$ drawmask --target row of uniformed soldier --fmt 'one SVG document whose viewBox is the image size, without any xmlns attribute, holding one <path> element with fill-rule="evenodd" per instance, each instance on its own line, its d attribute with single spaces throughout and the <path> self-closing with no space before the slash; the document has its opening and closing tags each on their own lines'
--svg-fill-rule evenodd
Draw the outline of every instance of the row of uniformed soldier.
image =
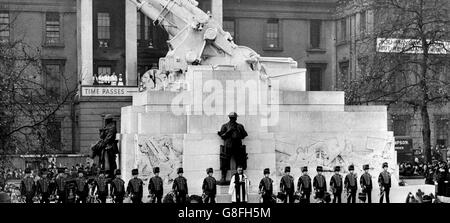
<svg viewBox="0 0 450 223">
<path fill-rule="evenodd" d="M 302 167 L 302 176 L 298 179 L 297 188 L 297 196 L 301 203 L 309 203 L 312 190 L 315 192 L 315 198 L 323 201 L 327 199 L 327 185 L 325 177 L 323 175 L 323 167 L 319 166 L 317 168 L 317 174 L 312 181 L 308 174 L 308 167 Z M 357 180 L 357 176 L 354 172 L 354 166 L 350 165 L 348 169 L 349 173 L 345 177 L 344 182 L 340 173 L 340 167 L 338 166 L 334 167 L 335 174 L 331 177 L 330 182 L 331 191 L 333 195 L 333 203 L 341 203 L 341 196 L 344 189 L 347 191 L 347 203 L 356 203 L 356 194 L 358 189 Z M 294 203 L 295 199 L 294 179 L 290 174 L 290 167 L 285 167 L 285 173 L 280 182 L 280 188 L 285 203 Z M 386 197 L 386 202 L 389 203 L 389 193 L 391 186 L 391 177 L 388 171 L 387 172 L 388 164 L 383 162 L 383 170 L 378 177 L 378 181 L 380 188 L 380 203 L 384 202 L 382 197 Z M 371 175 L 369 173 L 369 165 L 363 165 L 364 173 L 360 179 L 361 191 L 367 198 L 368 203 L 372 203 L 371 196 L 373 187 Z"/>
<path fill-rule="evenodd" d="M 78 170 L 78 176 L 74 176 L 74 172 L 70 177 L 63 169 L 58 169 L 58 176 L 53 179 L 48 177 L 46 169 L 42 169 L 42 176 L 35 185 L 30 169 L 26 169 L 24 178 L 21 183 L 21 192 L 27 203 L 32 203 L 35 195 L 39 195 L 41 203 L 49 203 L 51 195 L 58 195 L 58 203 L 79 203 L 94 202 L 98 199 L 102 203 L 106 203 L 107 198 L 111 197 L 115 203 L 122 203 L 127 194 L 133 203 L 142 203 L 144 181 L 138 178 L 138 169 L 132 169 L 132 176 L 125 191 L 125 183 L 121 178 L 121 170 L 116 170 L 114 179 L 106 179 L 105 172 L 101 170 L 98 177 L 85 178 L 82 170 Z M 295 199 L 299 199 L 303 203 L 309 203 L 311 194 L 314 190 L 315 199 L 326 200 L 327 186 L 322 167 L 318 165 L 316 176 L 311 180 L 307 167 L 302 167 L 302 174 L 297 183 L 297 190 L 295 192 L 294 179 L 290 174 L 290 167 L 285 167 L 285 175 L 281 178 L 280 185 L 281 194 L 284 194 L 284 203 L 294 203 Z M 357 181 L 357 176 L 354 172 L 354 165 L 348 167 L 349 173 L 342 179 L 339 166 L 334 168 L 335 173 L 330 180 L 331 191 L 334 196 L 333 203 L 341 203 L 341 196 L 344 188 L 347 193 L 347 203 L 355 203 L 358 188 Z M 149 181 L 148 188 L 152 203 L 161 203 L 163 195 L 163 181 L 159 174 L 160 168 L 156 166 L 153 170 L 154 175 Z M 183 175 L 183 168 L 177 168 L 178 177 L 174 179 L 172 188 L 177 203 L 186 203 L 188 195 L 187 179 Z M 217 192 L 216 180 L 213 176 L 213 169 L 209 167 L 206 171 L 207 175 L 202 184 L 203 196 L 203 203 L 214 203 Z M 273 203 L 273 181 L 270 177 L 270 169 L 266 168 L 263 172 L 264 176 L 261 180 L 259 186 L 262 203 Z M 388 165 L 384 162 L 383 169 L 378 178 L 378 182 L 380 186 L 380 203 L 383 203 L 383 196 L 387 197 L 385 202 L 389 202 L 389 192 L 391 185 L 391 177 L 387 171 Z M 363 165 L 364 172 L 360 179 L 361 191 L 367 195 L 367 202 L 371 203 L 372 178 L 369 172 L 369 165 Z"/>
</svg>

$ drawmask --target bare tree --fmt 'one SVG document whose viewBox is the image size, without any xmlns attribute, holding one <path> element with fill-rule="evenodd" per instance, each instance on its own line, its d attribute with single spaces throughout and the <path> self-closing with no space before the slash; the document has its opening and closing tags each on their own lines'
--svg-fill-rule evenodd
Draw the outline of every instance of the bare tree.
<svg viewBox="0 0 450 223">
<path fill-rule="evenodd" d="M 65 77 L 61 71 L 61 77 L 48 77 L 48 71 L 44 65 L 40 49 L 30 46 L 22 40 L 16 40 L 14 41 L 7 41 L 0 43 L 0 157 L 5 159 L 6 155 L 19 154 L 28 154 L 39 155 L 57 152 L 60 145 L 56 145 L 52 139 L 52 124 L 55 120 L 60 112 L 68 107 L 73 99 L 77 91 L 76 87 L 70 84 L 69 78 Z M 52 81 L 61 84 L 57 86 L 51 85 L 52 80 L 47 78 L 55 78 L 59 81 Z"/>
<path fill-rule="evenodd" d="M 355 47 L 358 60 L 358 74 L 356 79 L 346 82 L 344 87 L 347 94 L 346 100 L 347 104 L 358 104 L 381 103 L 391 106 L 400 106 L 411 109 L 420 113 L 421 120 L 424 155 L 427 161 L 431 162 L 431 133 L 429 109 L 433 106 L 447 104 L 449 97 L 449 79 L 444 71 L 450 67 L 450 0 L 344 0 L 339 2 L 339 12 L 344 14 L 351 10 L 363 11 L 368 9 L 374 13 L 373 29 L 365 35 L 360 35 L 355 42 Z"/>
</svg>

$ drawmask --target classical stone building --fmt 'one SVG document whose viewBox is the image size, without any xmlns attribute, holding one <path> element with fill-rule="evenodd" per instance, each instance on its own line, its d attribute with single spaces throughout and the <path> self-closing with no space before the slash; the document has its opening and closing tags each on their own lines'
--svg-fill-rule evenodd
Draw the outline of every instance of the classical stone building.
<svg viewBox="0 0 450 223">
<path fill-rule="evenodd" d="M 54 127 L 61 133 L 54 136 L 61 141 L 61 153 L 81 154 L 85 155 L 90 153 L 89 148 L 98 138 L 98 130 L 103 124 L 104 114 L 114 114 L 119 131 L 121 107 L 130 106 L 132 101 L 131 93 L 138 90 L 140 76 L 149 69 L 158 67 L 158 59 L 167 53 L 167 34 L 137 10 L 131 2 L 122 0 L 0 0 L 0 22 L 6 22 L 5 18 L 17 17 L 7 37 L 5 33 L 0 34 L 0 39 L 24 37 L 26 41 L 42 48 L 45 59 L 49 64 L 58 67 L 59 71 L 70 77 L 70 85 L 78 86 L 79 92 L 76 98 L 60 112 L 59 121 Z M 351 74 L 356 75 L 359 69 L 357 64 L 358 56 L 352 47 L 362 33 L 371 29 L 374 19 L 372 12 L 357 11 L 343 16 L 336 16 L 336 0 L 285 0 L 281 1 L 239 0 L 198 0 L 202 9 L 210 12 L 214 18 L 222 22 L 224 29 L 230 32 L 238 45 L 248 46 L 263 56 L 284 57 L 291 57 L 297 61 L 300 67 L 307 68 L 307 91 L 330 91 L 342 89 L 343 78 L 351 78 Z M 389 127 L 398 136 L 413 139 L 415 149 L 420 146 L 420 127 L 411 111 L 401 111 L 390 108 Z M 448 107 L 433 109 L 432 142 L 448 144 Z M 59 34 L 57 42 L 46 43 L 50 24 L 54 24 Z M 108 76 L 113 74 L 120 78 L 120 82 L 108 81 Z"/>
</svg>

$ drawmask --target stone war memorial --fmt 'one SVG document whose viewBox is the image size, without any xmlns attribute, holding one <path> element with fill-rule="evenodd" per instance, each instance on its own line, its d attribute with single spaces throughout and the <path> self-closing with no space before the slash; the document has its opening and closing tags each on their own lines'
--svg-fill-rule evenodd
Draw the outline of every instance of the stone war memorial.
<svg viewBox="0 0 450 223">
<path fill-rule="evenodd" d="M 164 27 L 170 36 L 168 55 L 160 60 L 159 70 L 151 70 L 144 75 L 145 91 L 133 94 L 133 106 L 123 107 L 121 116 L 120 165 L 125 182 L 131 178 L 131 170 L 137 168 L 146 189 L 154 167 L 160 167 L 164 185 L 164 193 L 170 192 L 179 167 L 184 168 L 184 175 L 187 179 L 190 194 L 202 195 L 201 187 L 207 168 L 213 168 L 215 178 L 219 181 L 222 176 L 220 166 L 221 146 L 225 141 L 217 134 L 223 124 L 228 122 L 228 113 L 237 112 L 237 122 L 243 125 L 248 135 L 242 141 L 248 155 L 245 173 L 250 179 L 250 202 L 258 202 L 258 187 L 264 168 L 270 168 L 276 194 L 285 167 L 289 165 L 296 184 L 303 166 L 307 166 L 311 177 L 315 175 L 316 166 L 323 166 L 327 181 L 333 173 L 334 166 L 341 166 L 341 174 L 348 174 L 348 166 L 353 164 L 358 177 L 363 173 L 363 164 L 370 164 L 374 187 L 374 201 L 378 200 L 378 175 L 384 162 L 388 162 L 393 181 L 392 195 L 398 188 L 398 173 L 393 133 L 388 131 L 387 120 L 387 108 L 383 106 L 345 106 L 343 92 L 306 91 L 306 70 L 299 67 L 292 58 L 278 58 L 262 57 L 248 47 L 234 45 L 231 35 L 223 30 L 221 25 L 197 7 L 198 2 L 191 0 L 170 1 L 164 0 L 149 0 L 145 2 L 133 0 L 137 8 L 154 21 Z M 217 202 L 230 202 L 232 197 L 228 193 L 228 186 L 218 186 Z M 227 174 L 227 181 L 236 170 L 231 160 L 231 169 Z M 406 191 L 400 195 L 402 201 L 406 196 Z"/>
</svg>

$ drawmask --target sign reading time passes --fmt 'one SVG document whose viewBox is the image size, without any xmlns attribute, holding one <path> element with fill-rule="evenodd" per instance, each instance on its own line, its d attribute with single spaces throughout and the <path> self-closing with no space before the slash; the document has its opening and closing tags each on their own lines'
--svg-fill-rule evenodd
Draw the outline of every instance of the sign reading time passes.
<svg viewBox="0 0 450 223">
<path fill-rule="evenodd" d="M 114 86 L 82 86 L 81 91 L 81 95 L 84 96 L 93 96 L 110 97 L 114 97 L 121 96 L 123 97 L 128 96 L 132 96 L 132 94 L 138 92 L 138 87 L 134 87 Z"/>
</svg>

